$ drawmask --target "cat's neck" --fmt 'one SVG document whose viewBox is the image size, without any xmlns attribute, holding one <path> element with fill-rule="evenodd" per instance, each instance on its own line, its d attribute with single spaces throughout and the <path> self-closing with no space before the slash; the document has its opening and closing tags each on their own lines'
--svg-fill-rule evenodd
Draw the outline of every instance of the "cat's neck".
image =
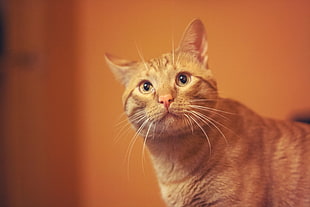
<svg viewBox="0 0 310 207">
<path fill-rule="evenodd" d="M 233 114 L 233 112 L 222 115 L 226 117 L 226 118 L 221 117 L 216 124 L 216 127 L 211 127 L 207 125 L 203 126 L 204 129 L 208 137 L 206 137 L 198 126 L 193 133 L 191 132 L 181 135 L 166 137 L 160 137 L 148 140 L 147 145 L 150 152 L 153 163 L 159 179 L 162 183 L 177 182 L 192 176 L 200 170 L 202 170 L 200 166 L 205 166 L 203 170 L 206 171 L 208 167 L 214 166 L 222 156 L 228 144 L 227 142 L 231 142 L 233 140 L 227 140 L 227 136 L 232 137 L 231 134 L 235 132 L 230 130 L 233 124 L 238 126 L 238 121 Z M 218 109 L 227 111 L 227 103 L 224 104 L 218 104 L 224 108 Z M 211 119 L 215 119 L 218 117 L 214 117 Z"/>
<path fill-rule="evenodd" d="M 158 177 L 161 183 L 166 183 L 177 182 L 181 180 L 185 179 L 191 175 L 195 174 L 201 163 L 205 161 L 207 157 L 209 157 L 213 150 L 211 147 L 211 152 L 209 145 L 207 141 L 202 139 L 197 133 L 192 135 L 184 135 L 184 137 L 173 137 L 165 138 L 166 140 L 155 141 L 151 141 L 147 143 L 148 148 Z"/>
<path fill-rule="evenodd" d="M 220 162 L 229 162 L 229 151 L 233 149 L 238 140 L 242 135 L 243 127 L 249 127 L 251 122 L 258 123 L 258 121 L 252 121 L 260 118 L 254 112 L 238 102 L 228 99 L 219 99 L 216 110 L 218 115 L 211 118 L 215 120 L 214 125 L 208 125 L 202 126 L 208 136 L 209 142 L 198 126 L 193 132 L 173 137 L 159 137 L 155 139 L 148 139 L 147 144 L 159 181 L 163 183 L 175 182 L 200 173 L 198 171 L 209 172 L 211 168 L 214 169 L 216 165 L 226 165 Z M 226 112 L 221 115 L 219 111 Z M 250 121 L 245 117 L 251 117 Z M 201 166 L 204 166 L 202 170 Z"/>
</svg>

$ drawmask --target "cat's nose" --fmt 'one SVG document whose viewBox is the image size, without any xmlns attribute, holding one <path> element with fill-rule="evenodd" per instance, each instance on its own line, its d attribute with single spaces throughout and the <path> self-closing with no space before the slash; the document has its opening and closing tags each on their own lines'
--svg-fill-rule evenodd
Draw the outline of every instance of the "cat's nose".
<svg viewBox="0 0 310 207">
<path fill-rule="evenodd" d="M 158 98 L 159 103 L 160 103 L 164 105 L 166 109 L 168 109 L 170 105 L 174 100 L 171 94 L 166 94 L 168 95 L 159 96 L 159 100 Z"/>
</svg>

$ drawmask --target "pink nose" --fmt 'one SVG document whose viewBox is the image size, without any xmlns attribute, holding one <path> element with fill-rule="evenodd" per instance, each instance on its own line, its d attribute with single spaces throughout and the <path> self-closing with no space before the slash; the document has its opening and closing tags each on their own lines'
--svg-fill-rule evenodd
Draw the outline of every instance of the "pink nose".
<svg viewBox="0 0 310 207">
<path fill-rule="evenodd" d="M 171 94 L 166 94 L 168 95 L 161 96 L 160 95 L 158 100 L 159 102 L 160 103 L 164 105 L 166 109 L 168 109 L 170 105 L 173 101 L 174 100 Z"/>
</svg>

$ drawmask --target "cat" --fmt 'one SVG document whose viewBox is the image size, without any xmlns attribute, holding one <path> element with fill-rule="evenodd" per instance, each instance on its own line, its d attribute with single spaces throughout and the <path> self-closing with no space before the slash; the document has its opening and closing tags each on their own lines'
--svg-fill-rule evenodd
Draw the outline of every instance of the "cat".
<svg viewBox="0 0 310 207">
<path fill-rule="evenodd" d="M 109 54 L 105 54 L 106 62 L 116 77 L 125 87 L 123 98 L 124 109 L 131 124 L 143 138 L 148 150 L 155 170 L 163 199 L 168 207 L 202 207 L 206 206 L 221 207 L 245 206 L 258 207 L 310 206 L 310 125 L 285 121 L 274 120 L 269 118 L 263 118 L 239 102 L 219 96 L 216 82 L 208 65 L 207 44 L 205 28 L 201 20 L 195 19 L 189 24 L 184 33 L 178 48 L 170 53 L 164 54 L 157 58 L 146 61 L 141 57 L 141 61 L 128 61 Z"/>
</svg>

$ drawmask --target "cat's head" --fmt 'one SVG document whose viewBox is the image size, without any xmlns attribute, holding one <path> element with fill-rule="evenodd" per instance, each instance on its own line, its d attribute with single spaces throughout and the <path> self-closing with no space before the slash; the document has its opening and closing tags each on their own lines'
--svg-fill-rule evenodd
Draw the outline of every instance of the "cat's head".
<svg viewBox="0 0 310 207">
<path fill-rule="evenodd" d="M 126 87 L 123 98 L 124 109 L 134 127 L 138 130 L 140 134 L 146 136 L 158 134 L 171 136 L 189 132 L 195 127 L 203 125 L 204 116 L 208 114 L 208 109 L 213 108 L 218 97 L 216 83 L 208 66 L 207 45 L 206 35 L 204 27 L 201 21 L 197 19 L 190 23 L 184 33 L 178 48 L 174 51 L 148 61 L 129 61 L 106 54 L 106 60 L 110 68 L 116 77 Z"/>
</svg>

